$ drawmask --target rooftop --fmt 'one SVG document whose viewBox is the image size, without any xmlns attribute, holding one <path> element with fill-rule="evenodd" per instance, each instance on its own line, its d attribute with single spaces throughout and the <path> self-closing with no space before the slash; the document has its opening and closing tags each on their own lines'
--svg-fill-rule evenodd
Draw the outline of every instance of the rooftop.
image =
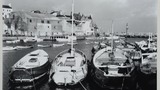
<svg viewBox="0 0 160 90">
<path fill-rule="evenodd" d="M 13 8 L 8 5 L 2 5 L 2 8 L 6 8 L 11 9 Z"/>
</svg>

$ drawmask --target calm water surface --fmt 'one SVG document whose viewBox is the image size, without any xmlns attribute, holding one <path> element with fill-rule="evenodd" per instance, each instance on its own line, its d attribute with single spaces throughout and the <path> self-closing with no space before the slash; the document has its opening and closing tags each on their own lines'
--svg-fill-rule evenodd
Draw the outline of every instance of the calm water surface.
<svg viewBox="0 0 160 90">
<path fill-rule="evenodd" d="M 38 43 L 28 43 L 28 45 L 35 45 L 35 47 L 31 49 L 26 49 L 10 51 L 3 51 L 3 90 L 9 90 L 8 82 L 9 78 L 9 71 L 11 67 L 12 66 L 20 59 L 28 53 L 37 49 L 38 49 L 37 44 L 42 44 L 44 45 L 56 43 L 58 42 L 45 41 L 44 42 Z M 91 40 L 81 40 L 83 41 L 78 41 L 78 45 L 75 45 L 75 48 L 77 48 L 83 51 L 86 55 L 88 60 L 91 60 L 91 49 L 94 44 L 84 44 L 87 42 L 94 42 Z M 70 88 L 63 88 L 57 87 L 53 85 L 54 86 L 49 87 L 47 80 L 45 83 L 44 81 L 44 84 L 37 86 L 40 87 L 35 89 L 38 90 L 84 90 L 84 88 L 80 84 L 74 87 Z M 71 46 L 67 45 L 63 45 L 65 46 L 57 47 L 41 48 L 42 49 L 46 51 L 49 55 L 50 59 L 50 61 L 54 60 L 55 56 L 62 51 L 69 48 Z M 97 90 L 96 85 L 92 84 L 89 83 L 88 79 L 85 79 L 82 83 L 87 90 Z M 144 39 L 129 39 L 130 42 L 139 41 Z M 17 46 L 14 44 L 9 44 L 3 43 L 4 46 Z M 20 44 L 18 45 L 27 45 L 22 43 Z"/>
</svg>

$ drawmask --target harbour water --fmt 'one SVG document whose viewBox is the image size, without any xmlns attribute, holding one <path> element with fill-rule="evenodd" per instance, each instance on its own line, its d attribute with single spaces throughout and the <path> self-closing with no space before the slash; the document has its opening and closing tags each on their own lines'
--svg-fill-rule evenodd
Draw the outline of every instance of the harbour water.
<svg viewBox="0 0 160 90">
<path fill-rule="evenodd" d="M 34 45 L 34 48 L 28 49 L 17 50 L 9 51 L 3 51 L 3 90 L 9 90 L 10 87 L 8 86 L 9 76 L 9 72 L 12 66 L 20 59 L 25 55 L 30 52 L 35 50 L 38 49 L 37 44 L 50 45 L 58 42 L 47 41 L 43 41 L 45 42 L 37 43 L 28 43 L 28 45 Z M 42 83 L 44 84 L 41 84 L 37 87 L 34 88 L 34 90 L 85 90 L 84 87 L 88 90 L 95 90 L 99 89 L 100 90 L 97 85 L 91 82 L 90 81 L 89 77 L 87 77 L 84 81 L 77 85 L 73 87 L 64 88 L 62 87 L 58 87 L 54 85 L 49 85 L 47 79 Z M 93 43 L 87 44 L 85 43 L 88 42 L 95 42 L 95 40 L 82 40 L 78 41 L 78 44 L 73 47 L 80 49 L 86 54 L 88 60 L 91 60 L 91 50 L 93 45 L 94 45 Z M 49 59 L 50 61 L 54 60 L 55 56 L 62 51 L 71 47 L 69 45 L 65 45 L 63 46 L 58 47 L 54 47 L 40 48 L 46 51 L 49 55 L 50 59 Z M 142 39 L 138 38 L 131 38 L 127 40 L 131 42 L 132 42 L 144 40 L 142 37 Z M 3 46 L 15 46 L 15 44 L 6 44 L 4 41 Z M 21 45 L 27 45 L 23 43 L 20 43 L 22 44 L 18 44 Z M 22 90 L 21 88 L 20 90 Z"/>
</svg>

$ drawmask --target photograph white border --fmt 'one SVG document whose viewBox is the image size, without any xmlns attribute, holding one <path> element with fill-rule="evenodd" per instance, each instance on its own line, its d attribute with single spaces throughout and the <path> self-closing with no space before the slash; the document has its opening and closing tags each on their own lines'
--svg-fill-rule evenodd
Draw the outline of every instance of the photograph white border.
<svg viewBox="0 0 160 90">
<path fill-rule="evenodd" d="M 2 39 L 2 19 L 1 17 L 0 20 L 0 30 L 1 28 L 0 33 L 0 40 L 1 38 L 0 43 L 0 90 L 3 90 L 3 70 L 2 72 L 3 68 L 3 59 L 2 55 L 3 57 L 2 48 L 2 42 L 3 44 Z M 158 9 L 157 14 L 157 45 L 158 43 L 157 47 L 158 46 L 157 50 L 159 51 L 157 51 L 158 55 L 157 58 L 160 59 L 160 0 L 157 0 L 158 4 L 157 2 L 158 6 L 157 4 L 157 11 Z M 157 60 L 157 85 L 157 90 L 160 90 L 160 77 L 159 78 L 158 76 L 160 76 L 160 64 L 160 60 Z M 0 6 L 2 7 L 2 5 L 3 0 L 0 0 Z M 0 7 L 0 12 L 2 12 L 2 8 L 1 8 Z M 2 18 L 2 14 L 0 14 L 0 15 Z"/>
</svg>

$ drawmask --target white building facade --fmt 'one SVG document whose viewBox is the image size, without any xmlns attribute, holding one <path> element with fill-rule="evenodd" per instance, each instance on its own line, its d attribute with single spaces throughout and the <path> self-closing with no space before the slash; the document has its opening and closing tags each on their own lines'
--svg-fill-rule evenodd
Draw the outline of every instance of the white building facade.
<svg viewBox="0 0 160 90">
<path fill-rule="evenodd" d="M 13 10 L 11 6 L 11 4 L 7 5 L 2 5 L 2 18 L 3 22 L 2 20 L 3 30 L 3 34 L 15 33 L 12 31 L 13 27 L 12 25 L 9 29 L 8 27 L 5 23 L 4 19 L 5 21 L 5 19 L 10 17 L 10 15 Z"/>
<path fill-rule="evenodd" d="M 11 4 L 7 5 L 3 5 L 2 8 L 2 17 L 4 21 L 4 18 L 9 18 L 10 13 L 13 11 L 12 6 L 11 8 Z"/>
</svg>

